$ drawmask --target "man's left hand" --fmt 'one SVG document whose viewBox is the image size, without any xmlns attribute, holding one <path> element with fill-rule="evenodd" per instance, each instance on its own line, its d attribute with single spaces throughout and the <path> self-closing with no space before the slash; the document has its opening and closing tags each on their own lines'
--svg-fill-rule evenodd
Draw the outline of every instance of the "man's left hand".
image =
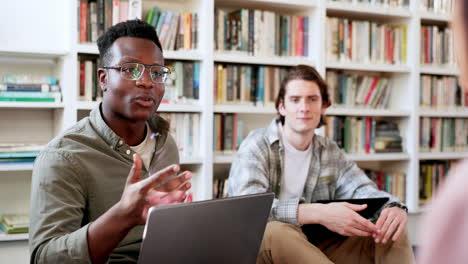
<svg viewBox="0 0 468 264">
<path fill-rule="evenodd" d="M 390 207 L 384 209 L 381 213 L 376 224 L 377 228 L 377 233 L 373 234 L 374 239 L 376 243 L 381 243 L 385 244 L 390 238 L 393 234 L 392 240 L 395 241 L 397 240 L 406 227 L 407 219 L 407 215 L 406 211 L 401 208 L 397 207 Z"/>
</svg>

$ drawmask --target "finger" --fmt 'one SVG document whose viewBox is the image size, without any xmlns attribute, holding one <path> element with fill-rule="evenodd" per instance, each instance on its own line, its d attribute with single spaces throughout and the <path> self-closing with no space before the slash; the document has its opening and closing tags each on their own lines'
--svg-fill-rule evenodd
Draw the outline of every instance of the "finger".
<svg viewBox="0 0 468 264">
<path fill-rule="evenodd" d="M 156 186 L 157 191 L 162 191 L 169 192 L 178 188 L 183 184 L 188 181 L 192 178 L 192 174 L 188 171 L 184 171 L 184 172 L 180 174 L 175 177 L 171 178 L 162 184 Z"/>
<path fill-rule="evenodd" d="M 394 219 L 393 217 L 389 216 L 388 216 L 385 221 L 381 229 L 378 230 L 378 235 L 379 235 L 376 242 L 378 243 L 384 240 L 385 236 L 386 235 L 389 228 L 392 223 L 393 223 Z"/>
<path fill-rule="evenodd" d="M 157 203 L 157 205 L 163 205 L 176 203 L 183 202 L 187 197 L 187 193 L 183 191 L 174 191 L 169 193 L 168 193 L 162 197 L 157 201 L 151 201 Z"/>
<path fill-rule="evenodd" d="M 187 196 L 186 201 L 185 199 L 185 203 L 191 203 L 193 199 L 193 194 L 191 191 Z"/>
<path fill-rule="evenodd" d="M 367 209 L 367 204 L 357 204 L 345 203 L 345 207 L 346 206 L 351 209 L 355 211 L 361 211 L 365 209 L 366 207 Z"/>
<path fill-rule="evenodd" d="M 141 159 L 137 153 L 133 154 L 133 164 L 130 170 L 130 172 L 127 178 L 126 185 L 132 184 L 138 182 L 141 178 L 141 173 L 142 163 Z"/>
<path fill-rule="evenodd" d="M 382 229 L 383 225 L 388 217 L 389 211 L 386 209 L 384 209 L 381 213 L 376 223 L 377 229 L 380 230 Z"/>
<path fill-rule="evenodd" d="M 147 192 L 149 189 L 157 185 L 169 177 L 178 172 L 180 168 L 179 167 L 178 165 L 171 165 L 151 175 L 145 179 L 141 181 L 143 191 Z"/>
<path fill-rule="evenodd" d="M 400 236 L 402 232 L 403 232 L 406 225 L 406 221 L 403 221 L 399 226 L 397 231 L 395 233 L 392 238 L 393 241 L 396 241 Z"/>
<path fill-rule="evenodd" d="M 360 229 L 360 228 L 352 226 L 349 230 L 348 230 L 345 232 L 351 236 L 370 236 L 371 234 L 371 233 Z"/>
<path fill-rule="evenodd" d="M 382 241 L 385 245 L 389 239 L 395 232 L 395 230 L 399 227 L 400 223 L 399 219 L 397 218 L 395 218 L 392 222 L 392 223 L 389 227 L 383 238 L 383 241 Z"/>
<path fill-rule="evenodd" d="M 357 217 L 353 219 L 356 224 L 356 226 L 360 229 L 370 233 L 373 233 L 377 231 L 377 228 L 373 223 L 359 215 L 357 215 Z"/>
</svg>

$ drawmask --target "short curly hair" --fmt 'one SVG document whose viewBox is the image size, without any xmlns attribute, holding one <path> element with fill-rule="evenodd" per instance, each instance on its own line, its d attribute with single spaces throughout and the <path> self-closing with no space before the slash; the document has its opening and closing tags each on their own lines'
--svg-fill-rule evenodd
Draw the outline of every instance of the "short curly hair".
<svg viewBox="0 0 468 264">
<path fill-rule="evenodd" d="M 158 48 L 162 51 L 162 47 L 156 32 L 155 28 L 151 25 L 139 19 L 129 20 L 117 24 L 107 29 L 105 33 L 98 38 L 97 43 L 101 60 L 101 66 L 107 65 L 112 58 L 112 54 L 110 54 L 109 50 L 112 45 L 118 38 L 125 37 L 131 37 L 147 39 L 154 42 Z"/>
</svg>

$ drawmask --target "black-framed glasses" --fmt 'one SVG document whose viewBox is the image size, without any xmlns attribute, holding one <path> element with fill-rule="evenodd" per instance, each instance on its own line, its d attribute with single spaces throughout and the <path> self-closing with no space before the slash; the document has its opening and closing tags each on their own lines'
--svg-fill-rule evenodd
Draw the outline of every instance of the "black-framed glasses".
<svg viewBox="0 0 468 264">
<path fill-rule="evenodd" d="M 171 73 L 170 69 L 164 66 L 156 65 L 148 65 L 140 63 L 124 63 L 120 66 L 105 66 L 101 68 L 107 69 L 111 69 L 120 70 L 120 73 L 123 78 L 129 80 L 139 80 L 143 75 L 146 69 L 149 69 L 150 76 L 153 83 L 165 83 L 167 79 Z"/>
</svg>

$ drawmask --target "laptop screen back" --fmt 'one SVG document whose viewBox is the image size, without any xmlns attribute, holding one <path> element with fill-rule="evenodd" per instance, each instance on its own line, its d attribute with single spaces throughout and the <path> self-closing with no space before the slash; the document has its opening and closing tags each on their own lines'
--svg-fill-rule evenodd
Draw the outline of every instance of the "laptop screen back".
<svg viewBox="0 0 468 264">
<path fill-rule="evenodd" d="M 140 253 L 139 263 L 143 264 L 154 263 L 226 263 L 255 263 L 270 211 L 274 195 L 270 193 L 260 194 L 205 201 L 151 208 L 143 237 L 143 241 Z"/>
</svg>

